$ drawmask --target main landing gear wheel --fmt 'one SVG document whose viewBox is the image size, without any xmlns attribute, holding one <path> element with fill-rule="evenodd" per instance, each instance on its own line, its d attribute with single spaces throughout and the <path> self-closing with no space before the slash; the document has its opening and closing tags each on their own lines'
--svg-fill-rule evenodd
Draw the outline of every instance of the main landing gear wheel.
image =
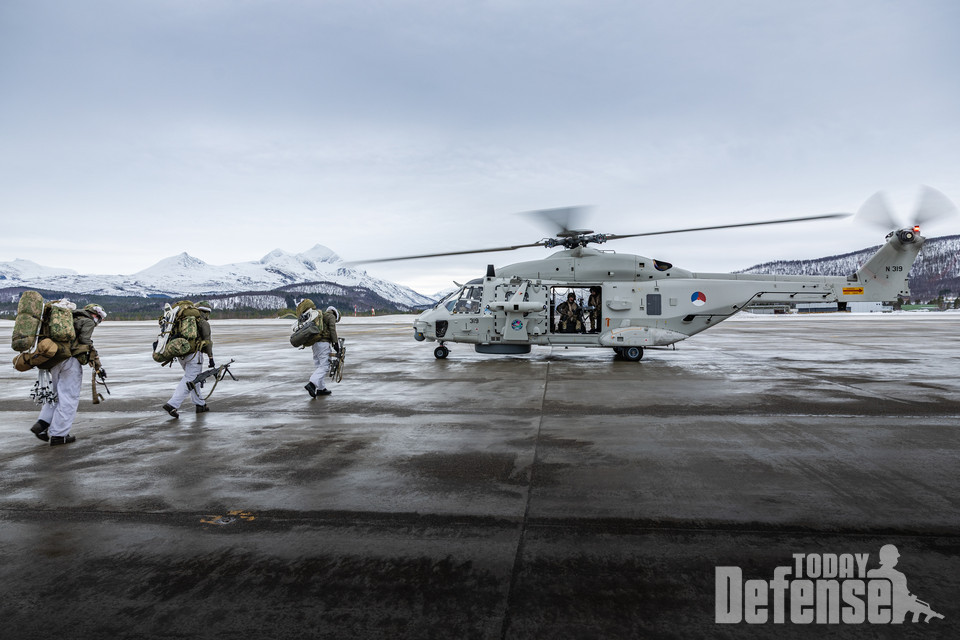
<svg viewBox="0 0 960 640">
<path fill-rule="evenodd" d="M 434 354 L 437 359 L 444 359 L 448 356 L 450 351 L 446 346 L 440 345 L 434 349 Z"/>
<path fill-rule="evenodd" d="M 643 353 L 643 348 L 638 346 L 622 347 L 619 353 L 626 360 L 634 362 L 641 360 Z"/>
</svg>

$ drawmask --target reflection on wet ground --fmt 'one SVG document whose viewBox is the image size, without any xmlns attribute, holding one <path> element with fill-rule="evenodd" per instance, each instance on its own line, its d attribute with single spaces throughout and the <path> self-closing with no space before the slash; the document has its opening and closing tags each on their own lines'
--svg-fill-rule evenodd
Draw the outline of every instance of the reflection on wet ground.
<svg viewBox="0 0 960 640">
<path fill-rule="evenodd" d="M 28 433 L 37 413 L 28 396 L 34 377 L 6 368 L 0 371 L 0 614 L 5 637 L 203 637 L 233 633 L 267 637 L 513 638 L 605 637 L 816 637 L 862 633 L 867 637 L 953 637 L 960 619 L 960 479 L 959 314 L 735 318 L 672 349 L 648 350 L 640 364 L 614 360 L 609 350 L 536 348 L 527 356 L 481 356 L 458 344 L 446 360 L 434 360 L 431 345 L 412 341 L 411 318 L 345 319 L 340 332 L 350 345 L 343 383 L 330 385 L 333 395 L 311 401 L 303 388 L 312 368 L 310 354 L 288 346 L 289 321 L 213 321 L 217 361 L 235 358 L 236 381 L 220 382 L 204 415 L 185 410 L 178 421 L 161 411 L 180 375 L 150 360 L 155 323 L 106 323 L 94 334 L 113 394 L 94 407 L 86 375 L 72 446 L 49 448 Z M 872 567 L 882 544 L 897 544 L 911 590 L 946 617 L 924 626 L 715 625 L 714 567 L 741 566 L 745 577 L 768 578 L 795 553 L 870 553 Z M 0 321 L 0 344 L 8 341 L 13 323 Z"/>
</svg>

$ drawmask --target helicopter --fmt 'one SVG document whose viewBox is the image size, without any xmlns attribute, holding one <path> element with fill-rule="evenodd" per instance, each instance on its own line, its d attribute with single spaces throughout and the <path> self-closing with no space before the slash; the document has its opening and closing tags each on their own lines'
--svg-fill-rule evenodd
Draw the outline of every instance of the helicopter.
<svg viewBox="0 0 960 640">
<path fill-rule="evenodd" d="M 516 263 L 497 268 L 489 264 L 485 276 L 464 283 L 419 315 L 413 323 L 414 340 L 436 342 L 434 357 L 444 360 L 451 353 L 447 343 L 472 344 L 480 354 L 528 354 L 533 345 L 611 348 L 618 358 L 639 362 L 646 348 L 671 346 L 714 326 L 755 303 L 836 302 L 841 311 L 852 301 L 890 301 L 909 296 L 908 274 L 926 239 L 920 235 L 920 224 L 957 211 L 946 195 L 924 186 L 912 225 L 888 232 L 884 243 L 857 271 L 846 276 L 768 275 L 737 273 L 694 273 L 665 261 L 637 255 L 601 250 L 592 245 L 633 237 L 791 223 L 849 217 L 846 212 L 794 218 L 620 235 L 574 228 L 574 220 L 583 214 L 583 207 L 568 207 L 528 212 L 556 227 L 555 235 L 530 244 L 369 260 L 365 263 L 504 251 L 536 246 L 561 249 L 544 259 Z M 889 228 L 897 224 L 884 195 L 878 192 L 864 203 L 855 217 Z"/>
</svg>

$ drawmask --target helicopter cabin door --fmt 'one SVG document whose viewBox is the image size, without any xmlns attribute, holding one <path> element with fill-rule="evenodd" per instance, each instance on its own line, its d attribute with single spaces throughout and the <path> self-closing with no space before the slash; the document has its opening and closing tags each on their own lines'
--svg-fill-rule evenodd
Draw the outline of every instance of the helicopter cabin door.
<svg viewBox="0 0 960 640">
<path fill-rule="evenodd" d="M 602 286 L 579 285 L 577 286 L 556 286 L 551 288 L 550 323 L 553 333 L 579 334 L 599 333 L 602 320 Z"/>
</svg>

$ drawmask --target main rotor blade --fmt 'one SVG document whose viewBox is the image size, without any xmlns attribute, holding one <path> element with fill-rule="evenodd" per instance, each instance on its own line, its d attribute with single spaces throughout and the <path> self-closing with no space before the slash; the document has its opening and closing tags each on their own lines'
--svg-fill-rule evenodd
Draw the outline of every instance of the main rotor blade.
<svg viewBox="0 0 960 640">
<path fill-rule="evenodd" d="M 902 226 L 894 214 L 891 206 L 885 192 L 879 191 L 866 200 L 856 213 L 855 217 L 855 221 L 859 223 L 866 223 L 886 231 L 894 230 Z"/>
<path fill-rule="evenodd" d="M 660 235 L 699 231 L 725 229 L 789 223 L 850 217 L 851 213 L 832 213 L 821 215 L 764 221 L 732 224 L 700 227 L 631 234 L 604 234 L 607 240 L 612 240 L 636 237 Z"/>
<path fill-rule="evenodd" d="M 582 222 L 587 216 L 588 206 L 572 206 L 566 207 L 528 211 L 522 214 L 535 219 L 538 224 L 551 228 L 551 235 L 563 237 L 580 233 L 591 233 L 591 231 L 584 231 L 580 229 Z"/>
<path fill-rule="evenodd" d="M 912 224 L 922 226 L 925 224 L 937 219 L 957 214 L 957 208 L 949 198 L 939 191 L 925 185 L 921 187 L 921 192 L 918 199 L 918 203 L 914 213 Z"/>
<path fill-rule="evenodd" d="M 346 264 L 367 264 L 427 258 L 449 256 L 473 254 L 508 251 L 537 246 L 543 246 L 543 240 L 533 243 L 516 245 L 504 247 L 470 250 L 446 252 L 393 257 L 351 261 Z"/>
</svg>

